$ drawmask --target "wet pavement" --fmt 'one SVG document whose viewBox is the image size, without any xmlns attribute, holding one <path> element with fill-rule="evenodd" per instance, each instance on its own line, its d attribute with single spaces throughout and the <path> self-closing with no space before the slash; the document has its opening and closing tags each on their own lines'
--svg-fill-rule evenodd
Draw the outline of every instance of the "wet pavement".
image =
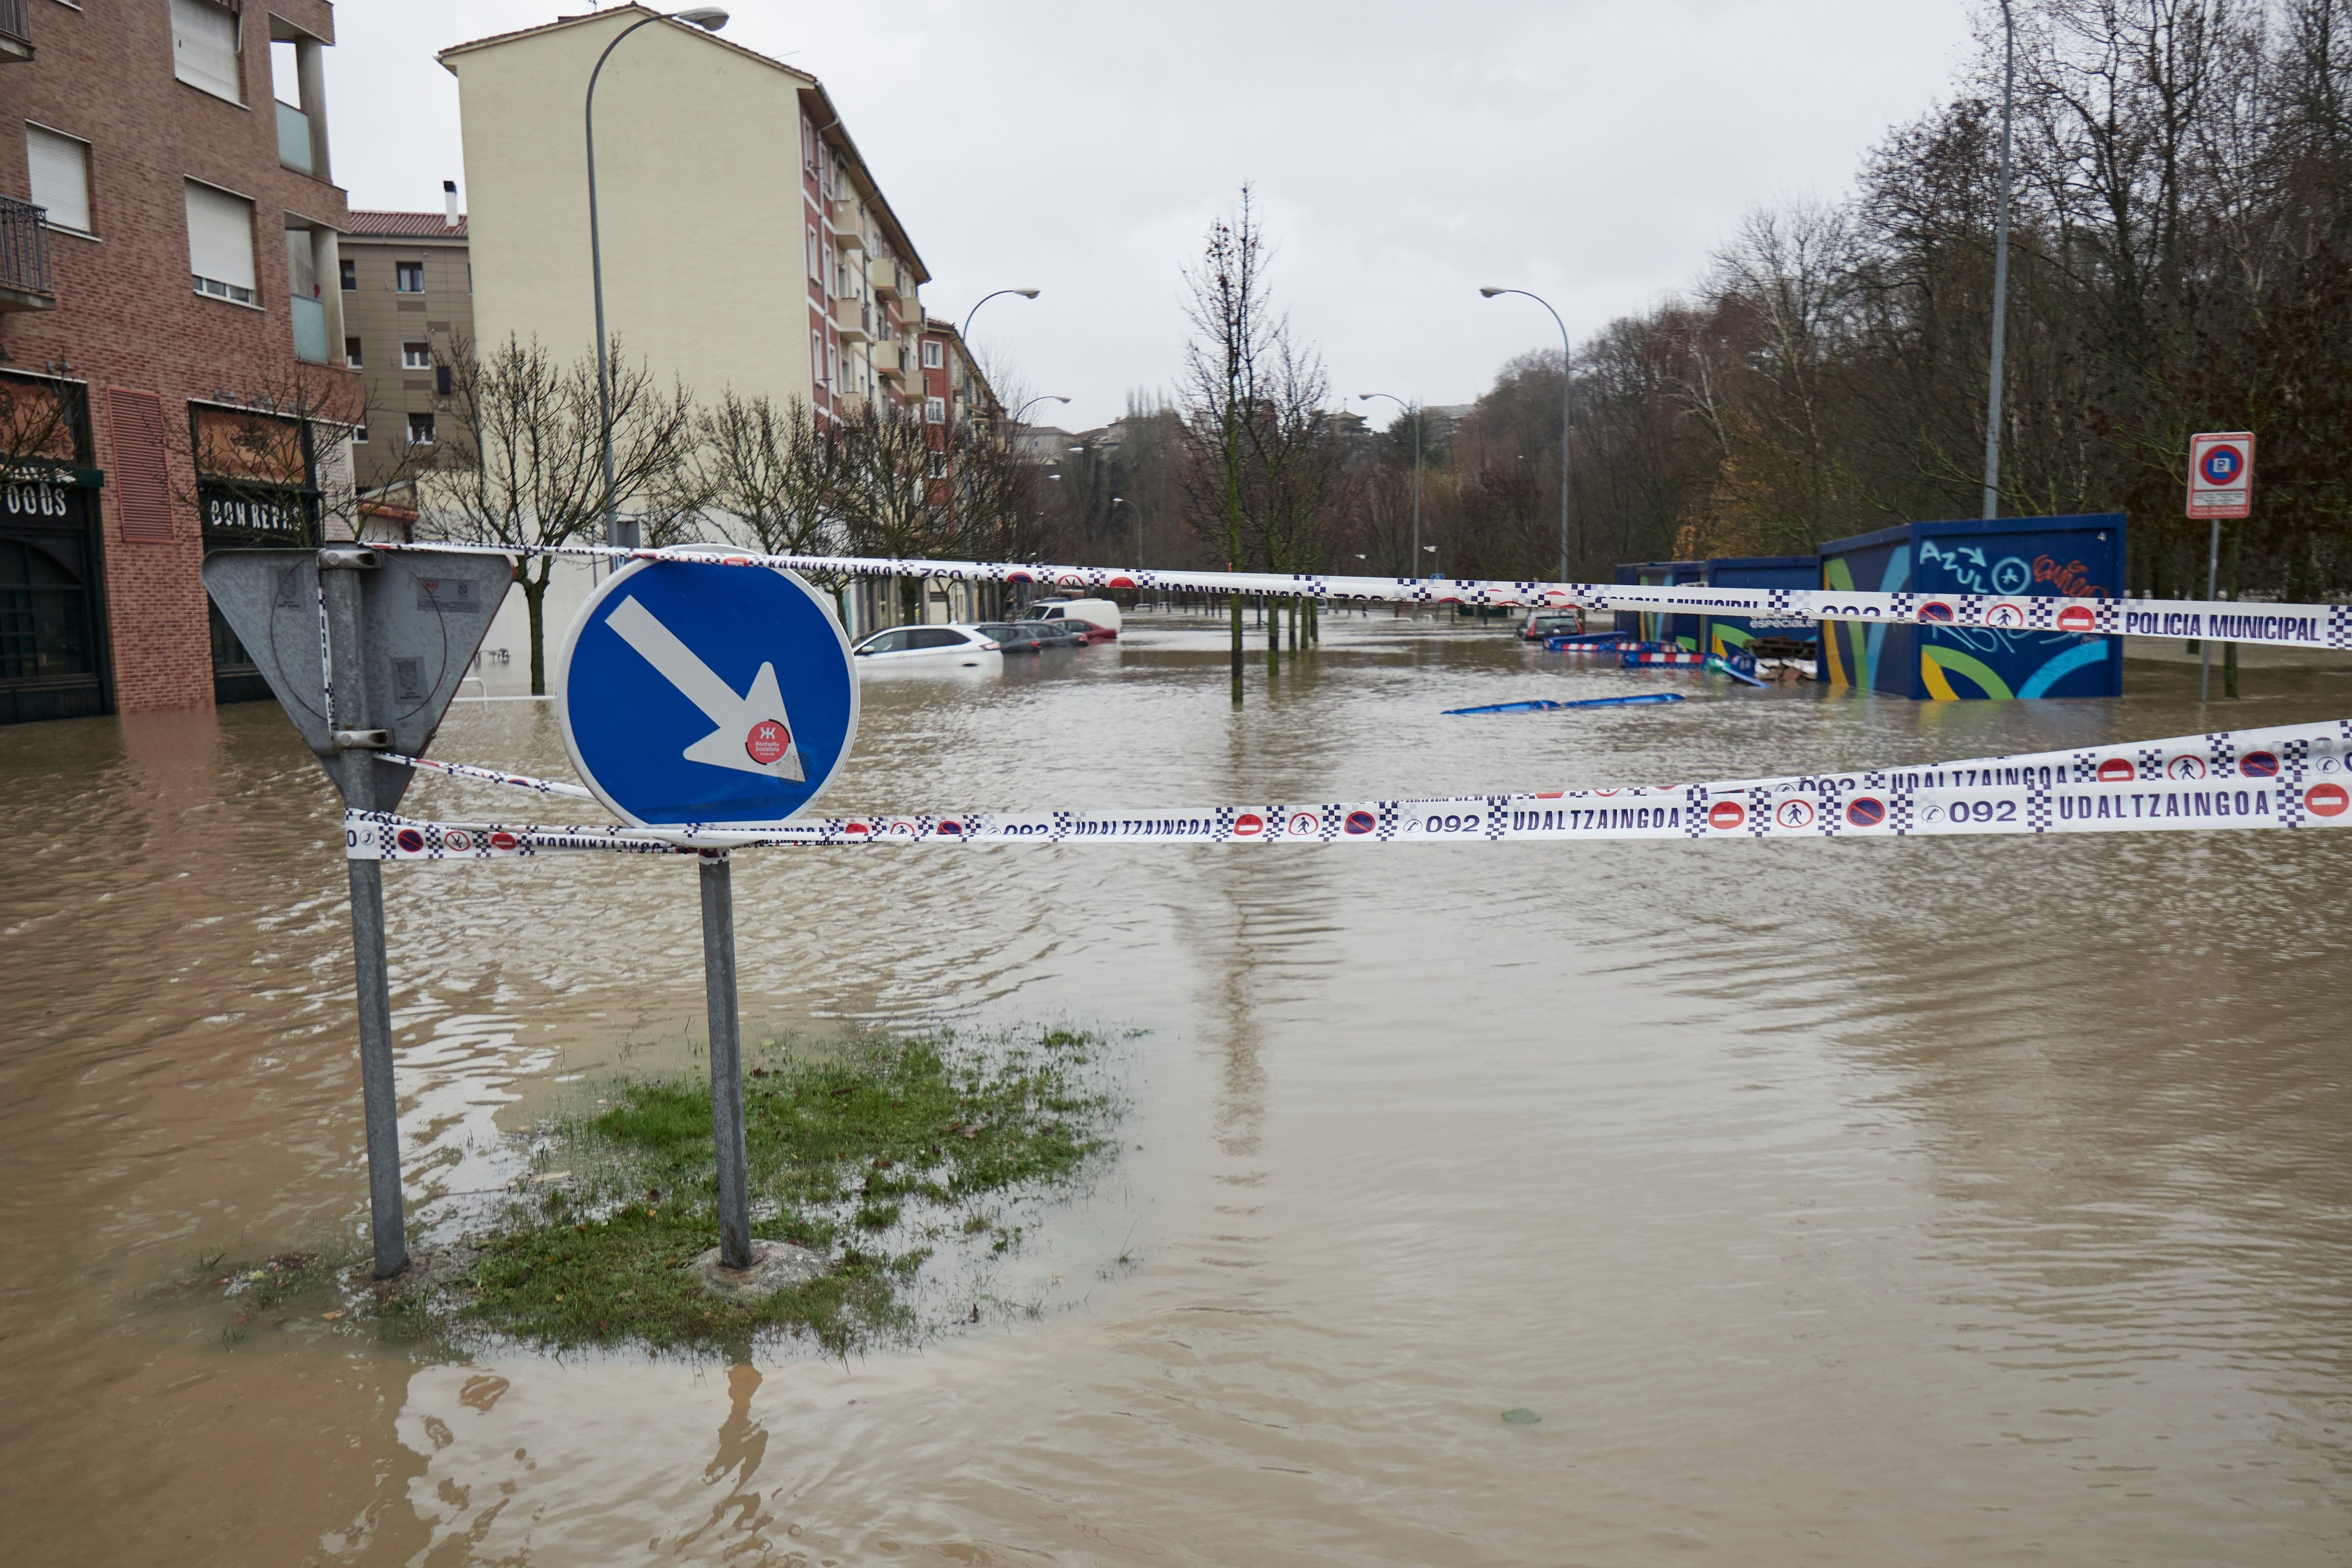
<svg viewBox="0 0 2352 1568">
<path fill-rule="evenodd" d="M 1116 1069 L 1132 1106 L 1118 1163 L 990 1279 L 981 1324 L 841 1364 L 772 1345 L 743 1364 L 388 1346 L 315 1304 L 233 1325 L 234 1303 L 184 1285 L 202 1259 L 359 1247 L 366 1207 L 339 829 L 329 785 L 273 706 L 0 731 L 0 1505 L 13 1561 L 33 1563 L 1651 1563 L 1708 1550 L 1743 1563 L 2343 1562 L 2352 1440 L 2351 833 L 1794 843 L 991 848 L 746 856 L 736 874 L 745 1035 L 1077 1022 L 1122 1034 Z M 2135 663 L 2118 701 L 1933 705 L 1566 666 L 1494 633 L 1352 614 L 1235 716 L 1216 632 L 1139 619 L 1119 645 L 1012 661 L 1002 678 L 871 680 L 840 808 L 1112 807 L 1549 788 L 1823 770 L 2328 718 L 2352 712 L 2352 675 L 2250 669 L 2244 700 L 2198 709 L 2193 667 Z M 410 1201 L 433 1237 L 457 1235 L 519 1169 L 513 1134 L 617 1073 L 690 1065 L 702 1006 L 693 867 L 583 858 L 386 871 Z M 435 754 L 563 776 L 561 734 L 543 705 L 491 700 L 453 710 Z M 1675 707 L 1449 720 L 1444 707 L 1668 688 L 1694 695 Z M 407 800 L 418 815 L 547 815 L 535 798 L 428 779 Z"/>
</svg>

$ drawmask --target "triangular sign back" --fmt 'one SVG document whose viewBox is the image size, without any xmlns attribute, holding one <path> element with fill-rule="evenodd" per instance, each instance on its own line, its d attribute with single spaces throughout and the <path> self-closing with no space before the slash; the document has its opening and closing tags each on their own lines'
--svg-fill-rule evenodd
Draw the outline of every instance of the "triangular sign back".
<svg viewBox="0 0 2352 1568">
<path fill-rule="evenodd" d="M 364 679 L 371 726 L 389 731 L 393 752 L 421 756 L 465 678 L 512 580 L 511 563 L 503 557 L 466 552 L 405 549 L 380 553 L 381 566 L 361 572 L 363 651 L 359 671 L 336 670 L 336 679 Z M 347 797 L 343 771 L 366 753 L 338 751 L 332 742 L 323 682 L 318 560 L 312 550 L 221 550 L 207 557 L 201 570 L 205 585 L 233 633 L 311 750 Z M 378 810 L 395 808 L 414 770 L 370 760 Z"/>
</svg>

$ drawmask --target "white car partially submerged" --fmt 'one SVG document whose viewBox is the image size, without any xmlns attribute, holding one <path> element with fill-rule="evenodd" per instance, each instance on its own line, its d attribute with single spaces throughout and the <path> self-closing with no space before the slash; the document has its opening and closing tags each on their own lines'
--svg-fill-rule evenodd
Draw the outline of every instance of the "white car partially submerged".
<svg viewBox="0 0 2352 1568">
<path fill-rule="evenodd" d="M 852 653 L 864 668 L 975 668 L 1002 669 L 1001 645 L 971 625 L 957 623 L 895 627 L 872 634 L 853 646 Z"/>
<path fill-rule="evenodd" d="M 1086 621 L 1117 634 L 1123 629 L 1122 613 L 1115 602 L 1107 599 L 1056 597 L 1041 600 L 1020 613 L 1020 619 L 1075 619 Z"/>
</svg>

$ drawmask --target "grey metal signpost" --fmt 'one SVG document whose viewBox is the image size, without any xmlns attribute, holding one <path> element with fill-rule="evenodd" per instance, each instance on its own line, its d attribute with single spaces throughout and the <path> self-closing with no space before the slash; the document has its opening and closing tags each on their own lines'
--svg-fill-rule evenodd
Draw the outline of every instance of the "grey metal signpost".
<svg viewBox="0 0 2352 1568">
<path fill-rule="evenodd" d="M 363 1108 L 370 1182 L 371 1224 L 375 1277 L 387 1279 L 404 1268 L 407 1259 L 389 1003 L 389 987 L 381 862 L 351 858 L 346 862 L 350 879 Z M 377 552 L 353 547 L 320 551 L 318 561 L 330 667 L 343 675 L 327 689 L 331 739 L 344 764 L 341 780 L 346 805 L 356 810 L 377 810 L 374 752 L 389 749 L 389 731 L 371 726 L 365 666 L 362 572 L 382 570 Z"/>
<path fill-rule="evenodd" d="M 728 850 L 703 851 L 699 869 L 717 1177 L 720 1265 L 732 1270 L 749 1268 L 752 1261 L 751 1238 L 731 883 L 731 862 Z"/>
<path fill-rule="evenodd" d="M 218 551 L 202 567 L 206 590 L 352 810 L 395 809 L 415 770 L 384 761 L 379 752 L 422 755 L 471 662 L 511 581 L 512 564 L 501 556 L 412 550 L 392 555 L 356 543 L 318 550 Z M 350 858 L 349 869 L 374 1272 L 380 1279 L 398 1273 L 407 1262 L 380 861 Z"/>
</svg>

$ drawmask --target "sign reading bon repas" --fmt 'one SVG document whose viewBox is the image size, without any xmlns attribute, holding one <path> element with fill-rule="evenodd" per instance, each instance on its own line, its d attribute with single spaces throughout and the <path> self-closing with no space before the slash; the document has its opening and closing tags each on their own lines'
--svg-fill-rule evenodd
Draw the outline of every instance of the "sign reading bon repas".
<svg viewBox="0 0 2352 1568">
<path fill-rule="evenodd" d="M 2192 518 L 2242 519 L 2250 516 L 2254 437 L 2250 432 L 2200 433 L 2191 437 L 2188 489 L 2188 515 Z"/>
</svg>

